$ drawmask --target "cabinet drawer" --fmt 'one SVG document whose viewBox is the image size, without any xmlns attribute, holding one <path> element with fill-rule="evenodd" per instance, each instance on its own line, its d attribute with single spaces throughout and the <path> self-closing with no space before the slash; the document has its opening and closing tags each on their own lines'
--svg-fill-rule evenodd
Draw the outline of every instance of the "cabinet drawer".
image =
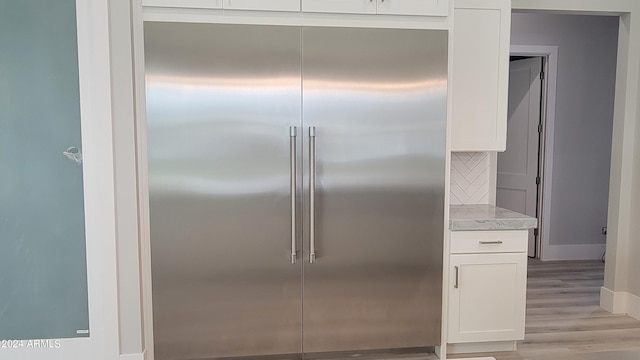
<svg viewBox="0 0 640 360">
<path fill-rule="evenodd" d="M 527 252 L 528 230 L 502 230 L 500 231 L 452 231 L 450 238 L 450 253 L 454 254 L 475 253 L 510 253 Z"/>
</svg>

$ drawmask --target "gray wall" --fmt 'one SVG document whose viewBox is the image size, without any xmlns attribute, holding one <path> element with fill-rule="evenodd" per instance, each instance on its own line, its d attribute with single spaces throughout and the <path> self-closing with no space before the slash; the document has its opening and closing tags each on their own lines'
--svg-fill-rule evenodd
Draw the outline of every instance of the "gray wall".
<svg viewBox="0 0 640 360">
<path fill-rule="evenodd" d="M 554 133 L 553 173 L 550 231 L 550 245 L 601 244 L 607 239 L 601 233 L 601 227 L 607 225 L 607 218 L 611 147 L 617 52 L 618 17 L 553 15 L 549 14 L 513 14 L 511 45 L 535 45 L 558 46 L 557 103 L 556 107 Z"/>
</svg>

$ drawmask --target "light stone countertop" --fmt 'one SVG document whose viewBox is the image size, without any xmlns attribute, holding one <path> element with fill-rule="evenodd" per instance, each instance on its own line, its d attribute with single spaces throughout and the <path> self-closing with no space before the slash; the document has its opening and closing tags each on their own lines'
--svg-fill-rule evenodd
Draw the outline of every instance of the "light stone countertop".
<svg viewBox="0 0 640 360">
<path fill-rule="evenodd" d="M 537 219 L 516 212 L 491 205 L 482 204 L 484 205 L 450 205 L 450 223 L 449 227 L 451 231 L 489 230 L 522 230 L 537 227 Z"/>
</svg>

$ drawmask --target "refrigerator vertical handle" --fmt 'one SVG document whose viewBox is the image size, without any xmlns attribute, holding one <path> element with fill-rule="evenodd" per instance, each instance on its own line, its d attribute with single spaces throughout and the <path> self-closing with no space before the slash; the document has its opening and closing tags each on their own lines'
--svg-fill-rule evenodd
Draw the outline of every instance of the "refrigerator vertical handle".
<svg viewBox="0 0 640 360">
<path fill-rule="evenodd" d="M 315 191 L 316 169 L 316 128 L 312 125 L 309 129 L 309 201 L 310 208 L 309 213 L 310 218 L 309 223 L 310 253 L 309 261 L 312 265 L 316 261 L 315 244 Z"/>
<path fill-rule="evenodd" d="M 291 263 L 295 264 L 297 260 L 297 252 L 296 237 L 297 233 L 296 228 L 297 218 L 296 214 L 297 202 L 296 198 L 297 190 L 297 173 L 296 169 L 297 165 L 297 155 L 296 146 L 297 128 L 291 125 L 290 130 L 290 189 L 291 211 Z"/>
</svg>

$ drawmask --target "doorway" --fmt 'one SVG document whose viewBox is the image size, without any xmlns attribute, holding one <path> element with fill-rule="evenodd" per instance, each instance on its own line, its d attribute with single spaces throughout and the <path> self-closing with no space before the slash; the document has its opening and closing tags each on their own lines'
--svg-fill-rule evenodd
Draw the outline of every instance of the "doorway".
<svg viewBox="0 0 640 360">
<path fill-rule="evenodd" d="M 539 219 L 538 231 L 530 235 L 529 255 L 544 260 L 600 260 L 605 250 L 611 157 L 614 101 L 616 76 L 619 18 L 611 16 L 562 15 L 550 14 L 514 13 L 512 19 L 511 73 L 507 146 L 507 152 L 497 155 L 497 205 L 535 216 Z M 541 68 L 540 75 L 531 67 L 535 64 Z"/>
<path fill-rule="evenodd" d="M 543 260 L 586 260 L 582 261 L 529 261 L 527 291 L 526 341 L 518 344 L 518 353 L 524 356 L 560 358 L 592 358 L 582 353 L 632 348 L 637 350 L 639 323 L 626 316 L 610 314 L 601 309 L 601 287 L 604 282 L 604 265 L 601 261 L 605 246 L 611 153 L 619 145 L 610 143 L 613 117 L 616 70 L 617 31 L 620 25 L 617 17 L 547 14 L 515 13 L 513 17 L 512 44 L 531 44 L 527 45 L 511 45 L 512 66 L 536 58 L 542 61 L 541 97 L 540 101 L 542 132 L 539 143 L 538 174 L 540 178 L 538 208 L 540 222 L 537 255 Z M 612 342 L 608 337 L 622 323 L 626 343 Z M 507 141 L 507 153 L 511 145 L 519 149 L 527 148 L 515 140 L 528 138 L 521 134 Z M 588 347 L 572 347 L 582 336 L 590 342 Z M 600 358 L 622 358 L 619 353 L 599 353 Z M 585 194 L 573 202 L 567 201 L 567 196 L 579 192 Z M 560 180 L 568 174 L 582 174 L 563 184 Z M 571 210 L 580 215 L 578 221 L 566 216 Z M 504 159 L 498 166 L 498 173 L 505 172 Z M 612 202 L 615 202 L 615 177 L 612 183 Z M 599 327 L 590 322 L 595 319 L 608 325 Z M 510 103 L 509 128 L 513 122 Z M 533 94 L 528 97 L 520 97 L 522 101 L 532 98 Z M 615 172 L 615 150 L 612 177 Z M 612 227 L 618 219 L 612 218 Z M 504 359 L 500 354 L 495 359 Z M 625 70 L 618 65 L 618 71 Z M 498 195 L 498 205 L 502 198 Z"/>
</svg>

